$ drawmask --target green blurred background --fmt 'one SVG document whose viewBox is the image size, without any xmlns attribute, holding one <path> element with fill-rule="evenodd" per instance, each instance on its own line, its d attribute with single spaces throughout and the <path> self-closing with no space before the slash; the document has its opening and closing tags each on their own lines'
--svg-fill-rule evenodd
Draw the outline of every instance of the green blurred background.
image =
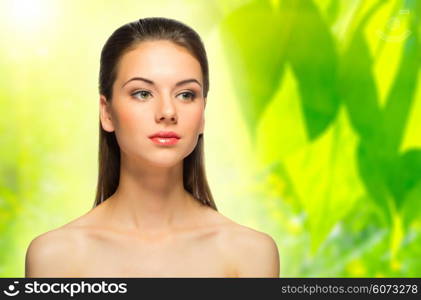
<svg viewBox="0 0 421 300">
<path fill-rule="evenodd" d="M 142 17 L 157 16 L 175 18 L 193 27 L 201 36 L 207 49 L 210 66 L 210 88 L 206 110 L 205 155 L 208 178 L 219 211 L 239 223 L 270 234 L 276 240 L 280 253 L 281 277 L 421 277 L 421 78 L 419 74 L 421 62 L 421 1 L 296 0 L 262 1 L 232 0 L 126 1 L 8 1 L 0 1 L 0 112 L 0 277 L 24 277 L 24 257 L 29 242 L 38 235 L 58 227 L 87 212 L 93 205 L 97 175 L 98 129 L 98 76 L 100 51 L 108 36 L 119 26 Z"/>
</svg>

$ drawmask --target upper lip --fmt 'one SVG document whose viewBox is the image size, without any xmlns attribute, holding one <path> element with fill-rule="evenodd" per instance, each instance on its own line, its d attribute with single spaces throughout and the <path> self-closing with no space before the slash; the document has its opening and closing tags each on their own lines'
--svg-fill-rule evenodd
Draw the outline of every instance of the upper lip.
<svg viewBox="0 0 421 300">
<path fill-rule="evenodd" d="M 149 136 L 149 138 L 157 137 L 166 138 L 175 138 L 179 139 L 181 137 L 178 134 L 172 131 L 159 131 Z"/>
</svg>

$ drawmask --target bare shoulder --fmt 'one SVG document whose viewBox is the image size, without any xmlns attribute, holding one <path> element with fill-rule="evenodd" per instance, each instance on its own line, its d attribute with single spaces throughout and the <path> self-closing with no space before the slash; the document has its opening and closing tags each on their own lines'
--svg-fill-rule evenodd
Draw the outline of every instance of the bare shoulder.
<svg viewBox="0 0 421 300">
<path fill-rule="evenodd" d="M 280 266 L 278 248 L 273 238 L 268 234 L 234 222 L 229 224 L 231 225 L 225 227 L 222 241 L 223 240 L 225 251 L 235 265 L 235 270 L 238 277 L 279 277 L 279 270 Z"/>
<path fill-rule="evenodd" d="M 25 277 L 73 277 L 76 272 L 77 263 L 78 256 L 81 252 L 82 244 L 82 239 L 80 235 L 80 231 L 71 226 L 63 226 L 42 234 L 34 238 L 30 243 L 26 251 L 25 264 Z"/>
</svg>

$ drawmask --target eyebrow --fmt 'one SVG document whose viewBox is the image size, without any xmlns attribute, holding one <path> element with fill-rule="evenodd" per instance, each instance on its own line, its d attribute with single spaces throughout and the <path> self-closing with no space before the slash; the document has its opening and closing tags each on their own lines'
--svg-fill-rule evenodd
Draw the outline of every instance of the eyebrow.
<svg viewBox="0 0 421 300">
<path fill-rule="evenodd" d="M 141 77 L 134 77 L 126 81 L 122 86 L 122 88 L 128 83 L 131 81 L 137 80 L 139 81 L 143 81 L 149 84 L 154 85 L 156 84 L 151 80 Z M 193 78 L 189 79 L 187 79 L 180 81 L 175 84 L 176 87 L 182 85 L 183 85 L 190 82 L 195 82 L 201 86 L 202 86 L 199 81 Z"/>
</svg>

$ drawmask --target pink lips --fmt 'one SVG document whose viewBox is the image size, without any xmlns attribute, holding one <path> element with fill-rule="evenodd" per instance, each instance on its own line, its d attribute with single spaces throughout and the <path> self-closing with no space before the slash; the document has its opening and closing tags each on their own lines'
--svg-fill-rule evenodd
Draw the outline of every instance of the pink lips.
<svg viewBox="0 0 421 300">
<path fill-rule="evenodd" d="M 159 145 L 173 145 L 177 143 L 180 138 L 178 134 L 174 132 L 170 131 L 160 131 L 158 132 L 153 134 L 148 137 L 156 144 Z"/>
</svg>

